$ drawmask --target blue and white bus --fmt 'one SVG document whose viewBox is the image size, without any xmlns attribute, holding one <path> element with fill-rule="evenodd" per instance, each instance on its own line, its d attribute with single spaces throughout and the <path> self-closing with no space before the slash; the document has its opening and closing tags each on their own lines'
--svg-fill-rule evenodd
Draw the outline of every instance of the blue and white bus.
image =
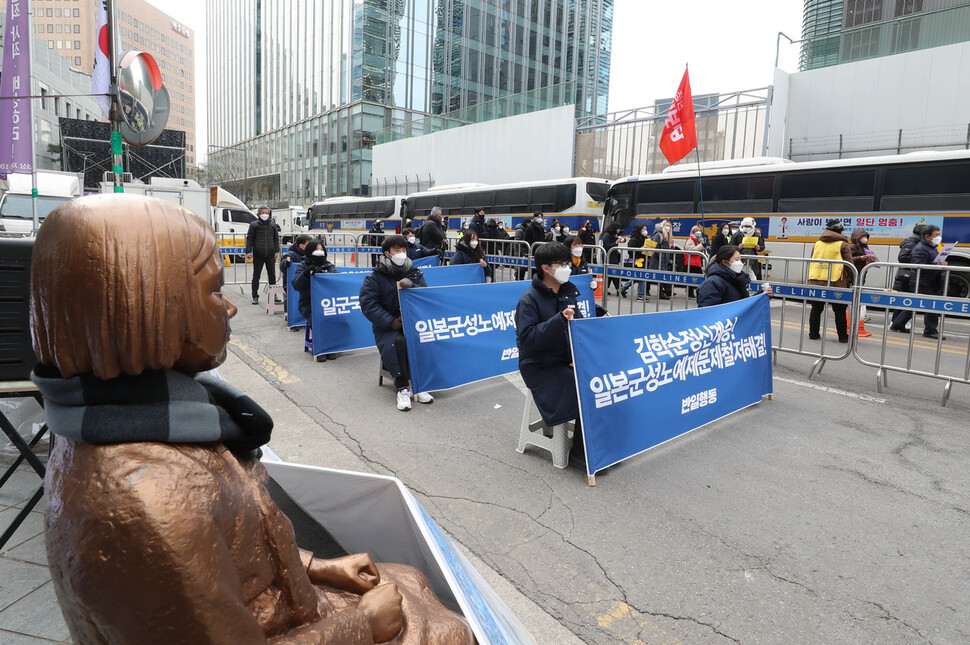
<svg viewBox="0 0 970 645">
<path fill-rule="evenodd" d="M 400 196 L 376 197 L 366 198 L 349 196 L 329 198 L 313 204 L 307 208 L 306 219 L 309 231 L 341 232 L 355 234 L 368 231 L 377 219 L 383 221 L 385 232 L 392 232 L 400 228 L 404 198 Z"/>
</svg>

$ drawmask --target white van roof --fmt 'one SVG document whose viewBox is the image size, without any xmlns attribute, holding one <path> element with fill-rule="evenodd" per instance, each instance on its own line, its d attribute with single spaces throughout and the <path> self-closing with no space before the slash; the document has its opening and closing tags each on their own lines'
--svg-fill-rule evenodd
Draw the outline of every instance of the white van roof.
<svg viewBox="0 0 970 645">
<path fill-rule="evenodd" d="M 245 210 L 250 210 L 244 203 L 228 191 L 220 187 L 213 187 L 215 191 L 214 202 L 213 206 L 223 208 L 239 208 Z"/>
<path fill-rule="evenodd" d="M 81 184 L 78 174 L 55 171 L 37 171 L 37 186 L 39 195 L 72 198 L 81 196 Z M 13 173 L 7 176 L 7 192 L 15 194 L 32 194 L 32 178 L 31 174 Z"/>
</svg>

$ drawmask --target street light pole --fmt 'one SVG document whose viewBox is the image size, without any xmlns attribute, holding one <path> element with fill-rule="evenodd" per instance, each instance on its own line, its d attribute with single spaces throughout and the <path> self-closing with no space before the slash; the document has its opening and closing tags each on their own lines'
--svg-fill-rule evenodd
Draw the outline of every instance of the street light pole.
<svg viewBox="0 0 970 645">
<path fill-rule="evenodd" d="M 117 13 L 116 0 L 107 0 L 107 20 L 110 84 L 109 89 L 111 104 L 109 119 L 111 127 L 111 148 L 114 179 L 114 193 L 124 193 L 123 182 L 123 139 L 121 131 L 122 114 L 119 99 L 118 70 L 119 58 L 116 17 Z"/>
</svg>

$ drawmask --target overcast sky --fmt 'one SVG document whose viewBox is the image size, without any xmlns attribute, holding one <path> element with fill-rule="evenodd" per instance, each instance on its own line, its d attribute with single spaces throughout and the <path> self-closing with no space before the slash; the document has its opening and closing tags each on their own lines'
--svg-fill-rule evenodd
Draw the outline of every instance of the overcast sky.
<svg viewBox="0 0 970 645">
<path fill-rule="evenodd" d="M 615 0 L 609 111 L 618 111 L 651 105 L 656 99 L 671 97 L 677 89 L 686 64 L 690 65 L 691 86 L 694 94 L 721 93 L 753 89 L 771 84 L 775 58 L 777 33 L 781 31 L 797 41 L 801 33 L 804 0 Z M 195 31 L 196 58 L 197 148 L 203 158 L 206 151 L 205 19 L 204 0 L 147 0 Z M 780 67 L 793 72 L 797 63 L 797 46 L 788 45 L 782 38 Z"/>
</svg>

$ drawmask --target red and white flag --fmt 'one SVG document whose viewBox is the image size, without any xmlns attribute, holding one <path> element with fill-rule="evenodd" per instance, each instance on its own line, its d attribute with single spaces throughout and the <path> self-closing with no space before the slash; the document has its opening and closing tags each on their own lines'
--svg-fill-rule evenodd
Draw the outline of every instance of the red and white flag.
<svg viewBox="0 0 970 645">
<path fill-rule="evenodd" d="M 109 46 L 107 7 L 108 0 L 98 0 L 98 24 L 94 66 L 92 74 L 92 94 L 103 95 L 96 97 L 106 118 L 110 115 L 111 99 L 107 95 L 110 89 Z"/>
<path fill-rule="evenodd" d="M 697 141 L 694 109 L 688 74 L 686 69 L 682 80 L 669 110 L 660 141 L 659 146 L 669 163 L 673 164 L 685 157 L 689 152 L 697 147 Z"/>
</svg>

